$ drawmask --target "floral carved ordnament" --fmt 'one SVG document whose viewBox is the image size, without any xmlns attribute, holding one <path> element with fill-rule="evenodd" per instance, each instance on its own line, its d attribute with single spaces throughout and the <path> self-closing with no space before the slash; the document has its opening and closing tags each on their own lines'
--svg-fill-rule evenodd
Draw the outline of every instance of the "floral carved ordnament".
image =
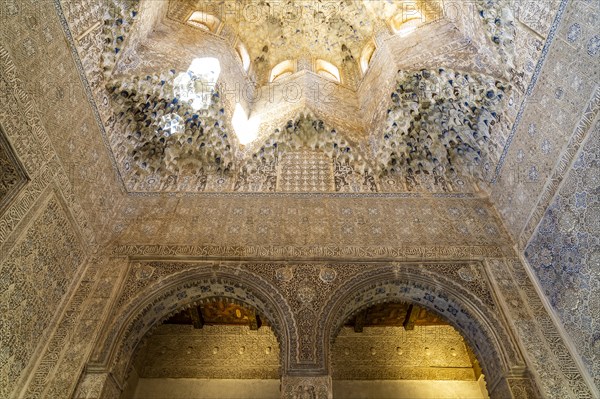
<svg viewBox="0 0 600 399">
<path fill-rule="evenodd" d="M 330 376 L 300 377 L 284 376 L 282 379 L 282 399 L 332 399 L 332 381 Z"/>
<path fill-rule="evenodd" d="M 531 380 L 525 379 L 509 379 L 509 385 L 514 398 L 517 399 L 527 399 L 539 397 L 539 393 L 534 385 L 532 385 Z"/>
</svg>

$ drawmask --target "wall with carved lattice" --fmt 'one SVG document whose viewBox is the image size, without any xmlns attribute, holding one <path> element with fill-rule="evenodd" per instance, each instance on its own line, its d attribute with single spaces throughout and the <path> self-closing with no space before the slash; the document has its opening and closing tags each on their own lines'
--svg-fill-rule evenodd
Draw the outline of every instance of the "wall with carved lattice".
<svg viewBox="0 0 600 399">
<path fill-rule="evenodd" d="M 456 324 L 473 327 L 471 337 L 493 336 L 491 328 L 479 329 L 471 313 L 463 315 L 447 295 L 400 277 L 416 275 L 433 283 L 443 281 L 488 309 L 514 370 L 528 371 L 508 380 L 507 387 L 497 388 L 529 396 L 589 398 L 597 394 L 597 272 L 596 179 L 598 91 L 597 3 L 590 1 L 515 2 L 516 29 L 485 15 L 499 11 L 484 7 L 474 21 L 436 21 L 430 33 L 458 31 L 445 46 L 432 39 L 430 51 L 400 50 L 407 43 L 418 49 L 415 38 L 400 43 L 383 34 L 373 38 L 381 49 L 387 48 L 358 88 L 357 100 L 348 101 L 349 87 L 337 87 L 334 94 L 341 102 L 327 105 L 308 118 L 298 115 L 306 103 L 282 113 L 269 129 L 277 140 L 296 128 L 286 121 L 308 119 L 305 141 L 310 144 L 313 135 L 339 125 L 349 138 L 365 137 L 364 145 L 353 146 L 334 137 L 325 143 L 346 150 L 325 168 L 322 155 L 291 152 L 278 166 L 268 162 L 272 144 L 253 148 L 265 162 L 250 163 L 234 178 L 208 174 L 205 181 L 175 183 L 164 176 L 162 189 L 195 187 L 193 195 L 156 195 L 157 180 L 147 175 L 127 186 L 124 159 L 116 159 L 112 150 L 128 152 L 111 129 L 119 124 L 105 78 L 106 42 L 129 32 L 109 13 L 115 26 L 105 26 L 105 3 L 54 0 L 36 1 L 6 0 L 0 9 L 0 262 L 1 306 L 0 397 L 116 397 L 122 387 L 116 386 L 111 371 L 124 378 L 130 356 L 141 338 L 125 329 L 134 326 L 151 330 L 160 320 L 184 305 L 186 294 L 199 296 L 203 286 L 239 301 L 254 301 L 274 318 L 278 343 L 286 348 L 286 364 L 314 361 L 324 368 L 327 340 L 318 344 L 310 320 L 324 315 L 327 302 L 345 282 L 383 270 L 398 284 L 376 282 L 360 291 L 380 302 L 391 289 L 455 316 Z M 361 169 L 368 144 L 366 126 L 376 126 L 383 141 L 388 109 L 401 113 L 401 107 L 391 107 L 397 74 L 384 74 L 385 85 L 377 86 L 377 74 L 393 63 L 409 68 L 432 69 L 441 62 L 486 75 L 502 77 L 512 88 L 490 153 L 494 162 L 484 166 L 490 197 L 472 185 L 460 190 L 458 179 L 449 182 L 432 173 L 414 187 L 412 178 L 374 178 L 374 170 Z M 327 377 L 284 376 L 283 393 L 290 397 L 305 388 L 316 394 L 332 389 Z M 196 267 L 203 277 L 193 287 L 177 280 L 172 292 L 160 285 Z M 263 297 L 225 281 L 210 280 L 219 272 L 222 279 L 249 275 Z M 166 9 L 142 3 L 150 22 L 131 41 L 141 40 Z M 136 62 L 130 48 L 116 68 L 125 71 Z M 478 58 L 474 57 L 495 34 L 504 38 Z M 150 304 L 139 293 L 156 293 L 156 307 L 139 309 Z M 373 114 L 361 126 L 356 110 L 366 108 Z M 303 71 L 298 83 L 317 82 L 321 78 Z M 336 306 L 337 322 L 356 309 Z M 175 30 L 177 14 L 161 28 L 163 33 Z M 494 361 L 493 349 L 483 347 L 477 352 Z M 293 182 L 293 175 L 318 177 L 313 181 Z M 301 70 L 311 69 L 307 60 L 299 60 Z M 368 306 L 367 299 L 355 297 L 358 304 Z M 342 115 L 327 116 L 338 107 Z M 222 33 L 229 42 L 231 32 Z"/>
</svg>

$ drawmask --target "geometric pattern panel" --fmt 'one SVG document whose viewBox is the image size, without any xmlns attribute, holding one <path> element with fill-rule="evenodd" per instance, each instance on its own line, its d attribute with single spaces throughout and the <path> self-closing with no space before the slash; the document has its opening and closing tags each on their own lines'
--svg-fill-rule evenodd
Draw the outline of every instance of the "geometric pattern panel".
<svg viewBox="0 0 600 399">
<path fill-rule="evenodd" d="M 319 192 L 328 191 L 333 188 L 333 165 L 324 154 L 315 153 L 306 151 L 300 152 L 290 152 L 285 155 L 281 163 L 281 171 L 278 177 L 278 191 L 297 192 Z"/>
<path fill-rule="evenodd" d="M 584 144 L 582 150 L 565 179 L 560 190 L 547 210 L 534 235 L 525 250 L 525 256 L 536 275 L 550 303 L 560 318 L 596 384 L 600 387 L 600 123 L 597 123 Z"/>
<path fill-rule="evenodd" d="M 508 237 L 486 201 L 477 198 L 387 197 L 369 198 L 348 196 L 338 197 L 309 197 L 298 194 L 281 197 L 250 196 L 242 199 L 229 196 L 214 198 L 194 198 L 175 206 L 179 198 L 165 198 L 152 209 L 144 208 L 151 217 L 147 217 L 134 207 L 140 204 L 139 198 L 131 199 L 132 214 L 118 221 L 125 227 L 118 240 L 118 244 L 167 244 L 214 243 L 220 245 L 262 246 L 293 245 L 301 243 L 306 246 L 335 246 L 342 242 L 344 247 L 357 245 L 363 247 L 371 246 L 450 245 L 469 245 L 474 251 L 480 246 L 508 244 Z"/>
<path fill-rule="evenodd" d="M 15 197 L 19 190 L 27 181 L 27 177 L 16 156 L 10 146 L 2 128 L 0 126 L 0 212 L 7 206 L 11 199 Z"/>
</svg>

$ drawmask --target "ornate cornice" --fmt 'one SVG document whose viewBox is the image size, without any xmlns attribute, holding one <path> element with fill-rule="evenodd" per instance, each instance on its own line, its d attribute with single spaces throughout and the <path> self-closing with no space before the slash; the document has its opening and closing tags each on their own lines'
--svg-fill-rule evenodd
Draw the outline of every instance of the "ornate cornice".
<svg viewBox="0 0 600 399">
<path fill-rule="evenodd" d="M 209 245 L 189 246 L 166 245 L 117 245 L 112 248 L 111 256 L 128 256 L 133 259 L 161 259 L 174 257 L 193 260 L 202 259 L 266 259 L 273 260 L 306 259 L 313 260 L 328 259 L 336 261 L 346 261 L 354 259 L 363 260 L 393 261 L 414 260 L 435 260 L 439 259 L 460 260 L 470 260 L 486 258 L 499 258 L 512 253 L 512 249 L 507 246 L 419 246 L 393 247 L 388 246 L 374 247 L 344 246 L 228 246 Z"/>
</svg>

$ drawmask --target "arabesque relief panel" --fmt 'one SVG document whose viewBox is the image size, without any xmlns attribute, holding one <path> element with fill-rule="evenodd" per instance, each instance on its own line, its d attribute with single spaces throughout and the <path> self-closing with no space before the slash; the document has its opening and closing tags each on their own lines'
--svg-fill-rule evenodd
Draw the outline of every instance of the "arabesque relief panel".
<svg viewBox="0 0 600 399">
<path fill-rule="evenodd" d="M 552 308 L 557 314 L 576 347 L 578 352 L 597 385 L 600 385 L 600 290 L 600 121 L 597 119 L 566 177 L 526 247 L 524 254 Z"/>
<path fill-rule="evenodd" d="M 476 194 L 412 195 L 398 188 L 398 195 L 373 195 L 370 174 L 353 173 L 345 166 L 333 170 L 340 191 L 368 191 L 364 198 L 350 194 L 317 196 L 274 193 L 272 197 L 254 195 L 153 196 L 127 196 L 104 129 L 113 112 L 105 84 L 104 2 L 32 1 L 7 0 L 0 12 L 0 122 L 29 180 L 0 216 L 1 269 L 10 285 L 5 303 L 21 302 L 12 308 L 23 312 L 18 326 L 3 324 L 2 339 L 17 340 L 8 348 L 16 354 L 3 364 L 1 395 L 18 389 L 28 397 L 70 397 L 112 301 L 128 267 L 126 258 L 107 260 L 103 251 L 86 270 L 82 258 L 108 242 L 115 243 L 106 252 L 143 259 L 169 258 L 218 259 L 340 259 L 392 261 L 419 260 L 478 260 L 513 255 L 507 248 L 513 244 L 489 202 Z M 498 28 L 503 40 L 516 33 L 517 47 L 515 74 L 509 77 L 514 93 L 506 100 L 527 100 L 523 107 L 513 103 L 503 124 L 516 120 L 514 131 L 497 142 L 504 147 L 497 183 L 491 195 L 513 237 L 523 249 L 541 219 L 540 230 L 557 223 L 562 238 L 579 242 L 595 240 L 586 215 L 595 208 L 580 207 L 593 193 L 586 184 L 576 184 L 576 192 L 551 200 L 598 113 L 598 36 L 594 28 L 599 14 L 594 1 L 516 2 L 517 32 L 491 22 L 484 33 L 490 41 Z M 536 280 L 528 280 L 522 263 L 489 262 L 498 289 L 477 292 L 503 308 L 543 394 L 549 397 L 592 397 L 582 373 L 535 291 Z M 349 269 L 301 264 L 307 274 L 301 278 L 279 267 L 268 271 L 273 286 L 280 287 L 305 319 L 319 311 L 319 300 L 335 284 L 366 265 Z M 592 373 L 596 335 L 586 327 L 595 316 L 591 287 L 574 296 L 578 303 L 566 303 L 551 289 L 548 296 Z M 584 255 L 575 252 L 559 253 L 562 275 L 554 275 L 532 254 L 527 256 L 543 287 L 565 279 L 569 290 L 574 269 L 587 276 L 594 259 L 575 265 L 570 261 Z M 329 377 L 291 377 L 286 395 L 327 391 L 332 386 Z M 264 167 L 265 185 L 256 184 L 255 175 L 241 182 L 240 187 L 273 187 L 269 167 Z M 36 344 L 47 339 L 47 347 L 31 374 L 26 367 L 37 354 Z M 519 377 L 511 380 L 511 387 L 533 396 L 530 386 Z M 574 238 L 568 232 L 575 218 L 586 226 L 586 231 Z M 583 173 L 585 160 L 594 156 L 593 152 L 574 162 L 574 176 Z M 24 295 L 35 292 L 36 306 L 23 306 Z M 86 274 L 76 290 L 66 289 L 85 269 Z M 511 57 L 509 41 L 499 43 L 500 53 Z M 38 206 L 52 190 L 56 193 L 41 212 Z M 349 153 L 367 153 L 369 145 L 357 145 Z M 326 288 L 321 292 L 310 291 L 311 285 Z M 535 249 L 539 236 L 534 234 L 531 249 Z M 22 337 L 13 328 L 27 328 Z M 485 58 L 475 69 L 485 70 Z M 571 175 L 563 186 L 573 187 Z M 518 183 L 509 179 L 516 170 Z M 576 179 L 593 182 L 587 175 Z M 573 305 L 582 312 L 568 312 Z M 469 49 L 454 55 L 469 55 Z M 27 378 L 28 388 L 19 384 Z M 312 353 L 293 354 L 310 357 Z"/>
<path fill-rule="evenodd" d="M 16 394 L 15 390 L 26 369 L 36 360 L 35 355 L 39 353 L 39 345 L 43 346 L 54 328 L 56 314 L 75 283 L 85 259 L 85 251 L 78 234 L 67 215 L 60 200 L 52 192 L 47 192 L 32 222 L 3 257 L 0 267 L 1 301 L 3 310 L 1 320 L 2 330 L 1 334 L 4 360 L 1 367 L 0 396 L 7 397 Z"/>
<path fill-rule="evenodd" d="M 524 248 L 555 192 L 558 185 L 566 174 L 585 136 L 590 129 L 599 109 L 599 88 L 597 20 L 600 14 L 600 6 L 595 2 L 577 0 L 562 3 L 552 24 L 542 50 L 541 58 L 533 73 L 506 144 L 492 184 L 490 198 L 500 213 L 512 237 Z"/>
<path fill-rule="evenodd" d="M 512 263 L 508 272 L 502 272 L 505 260 L 490 260 L 491 273 L 489 278 L 481 265 L 457 264 L 455 269 L 452 264 L 436 265 L 427 262 L 412 266 L 424 273 L 426 268 L 434 279 L 450 278 L 463 286 L 465 290 L 481 298 L 478 306 L 495 308 L 500 313 L 507 312 L 497 322 L 501 324 L 507 323 L 517 336 L 533 376 L 544 396 L 553 398 L 570 397 L 591 398 L 591 394 L 566 346 L 562 342 L 543 306 L 535 305 L 535 291 L 526 278 L 521 285 L 516 284 L 514 278 L 524 279 L 522 265 L 517 261 Z M 367 271 L 374 267 L 373 274 L 378 267 L 372 264 L 325 262 L 281 262 L 253 263 L 228 261 L 219 266 L 219 262 L 206 262 L 204 267 L 219 273 L 230 267 L 261 276 L 269 281 L 291 307 L 294 323 L 299 333 L 297 343 L 303 346 L 319 344 L 309 338 L 314 332 L 309 332 L 310 327 L 323 311 L 324 304 L 332 300 L 334 293 L 339 291 L 338 287 L 358 275 L 369 275 Z M 142 292 L 148 293 L 160 286 L 160 281 L 166 278 L 165 272 L 188 273 L 196 269 L 202 271 L 201 262 L 181 263 L 174 269 L 175 263 L 136 261 L 129 273 L 127 289 L 119 295 L 126 299 L 117 301 L 122 307 L 135 303 L 135 298 Z M 520 316 L 513 309 L 521 309 L 529 320 L 544 320 L 545 329 L 532 329 L 519 322 Z M 314 359 L 318 352 L 299 350 L 290 359 Z M 529 377 L 515 374 L 513 383 L 519 386 Z M 429 300 L 436 300 L 436 293 L 419 300 L 421 304 L 427 304 Z M 549 348 L 549 352 L 538 352 L 539 342 L 544 342 L 543 348 Z M 400 277 L 404 273 L 402 263 L 396 265 Z M 182 254 L 194 254 L 193 248 L 186 248 Z M 531 307 L 519 301 L 530 301 Z M 530 383 L 526 383 L 527 390 L 532 389 Z M 511 295 L 503 287 L 510 287 Z M 543 357 L 553 361 L 542 361 Z M 443 307 L 444 312 L 452 311 Z M 146 256 L 156 256 L 149 252 Z M 512 277 L 514 272 L 519 277 Z"/>
</svg>

